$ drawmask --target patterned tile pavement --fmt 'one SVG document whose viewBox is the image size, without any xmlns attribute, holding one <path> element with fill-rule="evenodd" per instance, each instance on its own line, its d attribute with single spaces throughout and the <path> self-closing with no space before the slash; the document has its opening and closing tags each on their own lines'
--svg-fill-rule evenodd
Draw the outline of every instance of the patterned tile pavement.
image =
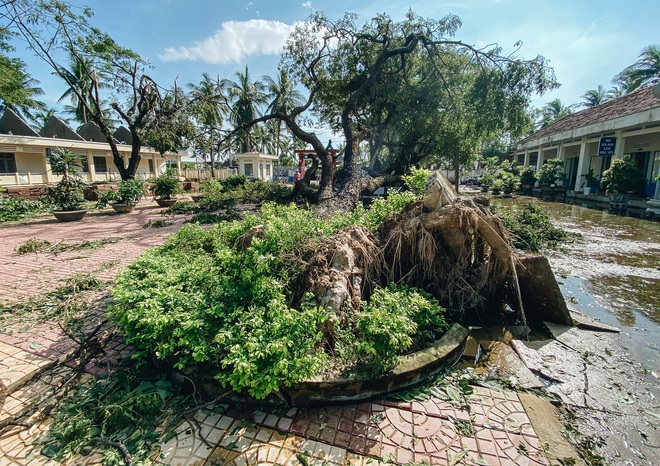
<svg viewBox="0 0 660 466">
<path fill-rule="evenodd" d="M 545 465 L 550 463 L 543 455 L 542 445 L 517 394 L 476 387 L 465 406 L 456 406 L 439 398 L 410 402 L 386 400 L 322 408 L 260 409 L 222 405 L 210 410 L 202 410 L 164 434 L 159 454 L 153 460 L 154 464 L 190 466 L 235 465 L 368 465 L 421 463 L 434 464 Z M 133 214 L 91 216 L 76 224 L 63 224 L 47 219 L 0 227 L 0 269 L 7 272 L 0 286 L 0 302 L 11 303 L 54 289 L 65 278 L 79 272 L 92 272 L 107 280 L 149 246 L 162 243 L 166 235 L 179 228 L 183 219 L 179 217 L 171 227 L 157 229 L 141 227 L 149 220 L 161 219 L 161 209 L 143 202 Z M 46 403 L 53 388 L 71 376 L 69 366 L 54 365 L 78 348 L 56 324 L 44 323 L 23 327 L 18 324 L 0 330 L 0 465 L 51 465 L 56 463 L 40 454 L 39 441 L 52 419 L 35 419 L 31 428 L 9 424 L 31 402 Z M 33 237 L 50 241 L 75 241 L 121 237 L 119 241 L 94 250 L 55 254 L 44 253 L 17 255 L 16 248 L 26 240 Z M 118 360 L 131 352 L 116 336 L 105 340 L 104 352 L 84 367 L 91 376 L 109 371 Z M 90 455 L 69 463 L 91 466 L 101 464 L 101 457 Z M 86 324 L 92 329 L 103 319 L 101 312 Z M 100 304 L 103 295 L 94 297 Z"/>
</svg>

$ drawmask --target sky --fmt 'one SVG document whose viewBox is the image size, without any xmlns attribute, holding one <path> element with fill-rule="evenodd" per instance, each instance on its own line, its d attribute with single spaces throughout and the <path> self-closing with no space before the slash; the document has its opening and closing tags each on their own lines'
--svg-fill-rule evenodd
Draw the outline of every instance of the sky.
<svg viewBox="0 0 660 466">
<path fill-rule="evenodd" d="M 523 45 L 515 54 L 521 58 L 546 57 L 562 87 L 542 96 L 535 96 L 532 102 L 537 108 L 558 97 L 565 105 L 581 103 L 584 92 L 601 84 L 609 90 L 613 76 L 637 60 L 645 46 L 660 43 L 660 0 L 449 0 L 419 0 L 414 3 L 399 1 L 299 0 L 73 0 L 72 4 L 90 7 L 94 12 L 93 25 L 108 33 L 120 44 L 137 52 L 154 67 L 147 72 L 160 84 L 169 88 L 177 77 L 179 85 L 200 81 L 203 71 L 214 77 L 235 79 L 235 73 L 248 67 L 252 79 L 276 75 L 280 51 L 297 21 L 303 21 L 314 11 L 322 11 L 331 19 L 340 18 L 346 12 L 357 13 L 359 26 L 378 13 L 387 13 L 395 20 L 401 20 L 409 9 L 422 16 L 437 19 L 452 14 L 461 18 L 463 24 L 454 37 L 469 44 L 479 46 L 496 43 L 508 54 L 515 51 L 514 44 L 521 40 Z M 39 81 L 45 95 L 41 99 L 50 107 L 59 108 L 57 101 L 66 87 L 21 44 L 16 43 L 16 53 L 28 64 L 28 72 Z M 321 139 L 326 131 L 318 129 Z"/>
</svg>

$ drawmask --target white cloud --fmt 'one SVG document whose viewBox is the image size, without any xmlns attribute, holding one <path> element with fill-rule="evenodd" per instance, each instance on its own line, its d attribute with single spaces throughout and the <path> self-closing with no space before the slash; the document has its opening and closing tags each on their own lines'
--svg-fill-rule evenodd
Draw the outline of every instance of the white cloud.
<svg viewBox="0 0 660 466">
<path fill-rule="evenodd" d="M 304 8 L 312 8 L 312 3 L 311 1 L 307 1 L 301 4 Z"/>
<path fill-rule="evenodd" d="M 285 43 L 295 26 L 276 21 L 254 19 L 247 21 L 231 21 L 223 22 L 220 29 L 212 36 L 189 47 L 169 47 L 158 57 L 163 61 L 201 61 L 211 64 L 241 63 L 248 57 L 256 55 L 273 55 L 280 54 Z"/>
</svg>

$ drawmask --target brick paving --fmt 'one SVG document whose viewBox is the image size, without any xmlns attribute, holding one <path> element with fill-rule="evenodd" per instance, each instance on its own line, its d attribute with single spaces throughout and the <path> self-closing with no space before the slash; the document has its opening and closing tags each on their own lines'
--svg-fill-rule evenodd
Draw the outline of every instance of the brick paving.
<svg viewBox="0 0 660 466">
<path fill-rule="evenodd" d="M 165 431 L 159 453 L 153 460 L 153 464 L 189 466 L 236 465 L 329 465 L 432 464 L 547 465 L 551 462 L 543 456 L 543 445 L 532 425 L 521 400 L 515 392 L 476 387 L 463 406 L 434 397 L 414 402 L 385 400 L 321 408 L 261 409 L 223 405 L 198 411 L 192 420 L 181 420 L 170 433 Z M 142 228 L 147 221 L 162 219 L 162 209 L 144 202 L 133 213 L 125 215 L 91 215 L 80 222 L 65 224 L 45 218 L 0 227 L 0 268 L 3 272 L 0 288 L 0 303 L 11 303 L 38 296 L 59 286 L 66 277 L 87 271 L 107 281 L 148 247 L 162 243 L 166 235 L 180 228 L 183 218 L 174 218 L 174 225 L 164 228 Z M 14 322 L 0 333 L 0 465 L 51 465 L 58 464 L 42 455 L 39 443 L 52 418 L 36 419 L 31 428 L 9 423 L 34 403 L 41 405 L 47 401 L 54 388 L 70 377 L 73 368 L 56 364 L 76 352 L 77 345 L 55 322 L 36 323 Z M 52 253 L 17 254 L 16 249 L 29 238 L 45 239 L 52 243 L 112 238 L 121 239 L 97 249 Z M 119 337 L 108 334 L 103 352 L 84 366 L 88 377 L 108 372 L 122 358 L 131 353 Z M 102 322 L 103 292 L 92 297 L 97 310 L 86 323 L 88 331 Z M 101 457 L 94 453 L 66 464 L 101 465 Z M 101 333 L 111 331 L 103 326 Z"/>
</svg>

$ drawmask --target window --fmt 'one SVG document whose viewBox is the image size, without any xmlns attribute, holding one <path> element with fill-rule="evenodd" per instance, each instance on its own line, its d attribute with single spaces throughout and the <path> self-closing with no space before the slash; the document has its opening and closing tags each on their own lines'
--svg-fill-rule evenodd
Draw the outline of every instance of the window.
<svg viewBox="0 0 660 466">
<path fill-rule="evenodd" d="M 150 173 L 155 173 L 154 170 L 154 163 L 153 159 L 148 159 L 148 169 Z"/>
<path fill-rule="evenodd" d="M 100 157 L 94 156 L 93 159 L 94 166 L 97 173 L 107 173 L 107 165 L 106 158 L 104 157 Z"/>
<path fill-rule="evenodd" d="M 269 177 L 271 176 L 271 164 L 266 164 L 266 176 Z"/>
<path fill-rule="evenodd" d="M 12 153 L 0 153 L 0 173 L 15 173 L 16 171 L 15 155 Z"/>
<path fill-rule="evenodd" d="M 81 160 L 81 168 L 83 173 L 89 173 L 89 165 L 87 157 L 82 157 Z"/>
<path fill-rule="evenodd" d="M 262 179 L 264 178 L 264 168 L 263 163 L 260 163 L 259 166 L 259 178 Z"/>
<path fill-rule="evenodd" d="M 248 177 L 252 177 L 253 175 L 253 164 L 251 163 L 245 163 L 244 166 L 245 176 Z"/>
</svg>

